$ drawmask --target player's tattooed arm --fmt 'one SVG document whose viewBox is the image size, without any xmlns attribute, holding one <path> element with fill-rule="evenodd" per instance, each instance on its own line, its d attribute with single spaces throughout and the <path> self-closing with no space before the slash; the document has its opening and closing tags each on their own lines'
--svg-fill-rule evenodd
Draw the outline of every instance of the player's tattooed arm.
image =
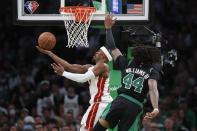
<svg viewBox="0 0 197 131">
<path fill-rule="evenodd" d="M 113 18 L 113 15 L 110 14 L 106 15 L 104 25 L 105 23 L 106 33 L 106 47 L 110 49 L 111 51 L 111 53 L 114 61 L 115 60 L 119 57 L 118 56 L 122 55 L 122 54 L 118 48 L 116 47 L 112 31 L 112 29 L 111 29 L 114 24 L 115 24 L 115 20 L 117 20 Z"/>
<path fill-rule="evenodd" d="M 42 53 L 47 55 L 52 58 L 55 62 L 62 65 L 66 71 L 72 72 L 75 73 L 83 73 L 87 72 L 89 67 L 91 67 L 91 65 L 87 64 L 87 65 L 71 64 L 69 63 L 65 60 L 59 57 L 51 51 L 47 50 L 45 50 L 41 48 L 38 46 L 35 47 Z"/>
</svg>

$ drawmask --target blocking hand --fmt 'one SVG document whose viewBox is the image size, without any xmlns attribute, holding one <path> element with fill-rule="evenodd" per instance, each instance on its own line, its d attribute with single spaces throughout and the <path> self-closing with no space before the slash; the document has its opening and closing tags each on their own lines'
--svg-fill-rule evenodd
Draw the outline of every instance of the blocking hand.
<svg viewBox="0 0 197 131">
<path fill-rule="evenodd" d="M 117 18 L 114 18 L 112 14 L 107 14 L 109 15 L 106 15 L 104 23 L 105 24 L 105 28 L 108 29 L 112 28 L 113 24 L 114 25 Z"/>
</svg>

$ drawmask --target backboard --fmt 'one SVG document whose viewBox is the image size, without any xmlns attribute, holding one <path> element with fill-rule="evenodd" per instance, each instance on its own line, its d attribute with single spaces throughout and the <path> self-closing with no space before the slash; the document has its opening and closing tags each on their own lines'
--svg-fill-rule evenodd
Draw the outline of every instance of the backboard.
<svg viewBox="0 0 197 131">
<path fill-rule="evenodd" d="M 92 6 L 96 7 L 97 11 L 95 12 L 92 20 L 92 24 L 101 24 L 105 18 L 105 14 L 110 12 L 113 13 L 117 20 L 116 24 L 118 24 L 123 25 L 121 24 L 127 25 L 131 24 L 135 22 L 142 23 L 149 22 L 150 20 L 150 7 L 151 3 L 150 0 L 13 0 L 15 1 L 14 5 L 15 7 L 14 14 L 15 18 L 14 19 L 16 24 L 25 25 L 23 24 L 38 25 L 57 25 L 66 18 L 60 15 L 59 10 L 60 7 L 69 6 L 83 5 L 86 6 Z M 52 23 L 54 24 L 49 24 Z"/>
</svg>

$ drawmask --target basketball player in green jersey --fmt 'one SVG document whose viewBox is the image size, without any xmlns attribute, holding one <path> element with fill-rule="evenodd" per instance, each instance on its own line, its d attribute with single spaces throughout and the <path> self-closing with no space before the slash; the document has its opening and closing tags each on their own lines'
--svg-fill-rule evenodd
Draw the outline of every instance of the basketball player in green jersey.
<svg viewBox="0 0 197 131">
<path fill-rule="evenodd" d="M 159 111 L 158 107 L 158 103 L 159 95 L 157 87 L 157 81 L 159 78 L 159 73 L 152 65 L 156 63 L 160 62 L 160 56 L 161 58 L 160 52 L 157 48 L 148 46 L 137 46 L 133 48 L 132 53 L 134 58 L 131 63 L 128 63 L 127 60 L 117 48 L 116 48 L 112 33 L 111 28 L 115 22 L 115 21 L 111 15 L 107 15 L 105 20 L 106 34 L 106 41 L 107 39 L 106 45 L 111 51 L 112 56 L 115 63 L 122 74 L 122 86 L 118 90 L 118 94 L 117 98 L 112 101 L 106 108 L 103 113 L 101 117 L 93 129 L 93 131 L 104 131 L 108 128 L 113 129 L 117 124 L 118 128 L 118 131 L 138 131 L 139 129 L 137 125 L 140 121 L 143 111 L 143 103 L 146 98 L 148 93 L 149 93 L 150 98 L 153 109 L 153 111 L 145 114 L 144 119 L 151 119 L 158 115 Z"/>
</svg>

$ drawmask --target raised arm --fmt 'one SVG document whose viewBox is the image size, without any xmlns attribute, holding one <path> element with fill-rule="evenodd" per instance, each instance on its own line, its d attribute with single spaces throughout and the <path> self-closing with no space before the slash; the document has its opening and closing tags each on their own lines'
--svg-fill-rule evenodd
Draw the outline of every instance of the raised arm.
<svg viewBox="0 0 197 131">
<path fill-rule="evenodd" d="M 150 98 L 153 109 L 153 111 L 149 113 L 146 113 L 145 119 L 151 119 L 157 116 L 159 112 L 158 106 L 159 96 L 159 95 L 157 87 L 157 81 L 154 79 L 150 79 L 148 80 L 149 92 Z"/>
<path fill-rule="evenodd" d="M 111 30 L 112 26 L 116 23 L 115 22 L 116 19 L 113 20 L 113 16 L 110 14 L 108 14 L 105 18 L 105 22 L 104 22 L 106 30 L 106 45 L 111 51 L 112 56 L 114 61 L 121 55 L 122 55 L 122 54 L 118 48 L 117 49 L 115 43 L 114 38 L 112 32 L 112 28 Z"/>
<path fill-rule="evenodd" d="M 83 73 L 87 72 L 88 68 L 92 65 L 85 65 L 71 64 L 59 57 L 51 51 L 47 50 L 45 50 L 43 49 L 38 46 L 35 47 L 39 50 L 37 51 L 39 51 L 44 54 L 48 55 L 50 57 L 57 63 L 61 64 L 64 68 L 64 70 L 71 72 L 78 73 Z"/>
</svg>

